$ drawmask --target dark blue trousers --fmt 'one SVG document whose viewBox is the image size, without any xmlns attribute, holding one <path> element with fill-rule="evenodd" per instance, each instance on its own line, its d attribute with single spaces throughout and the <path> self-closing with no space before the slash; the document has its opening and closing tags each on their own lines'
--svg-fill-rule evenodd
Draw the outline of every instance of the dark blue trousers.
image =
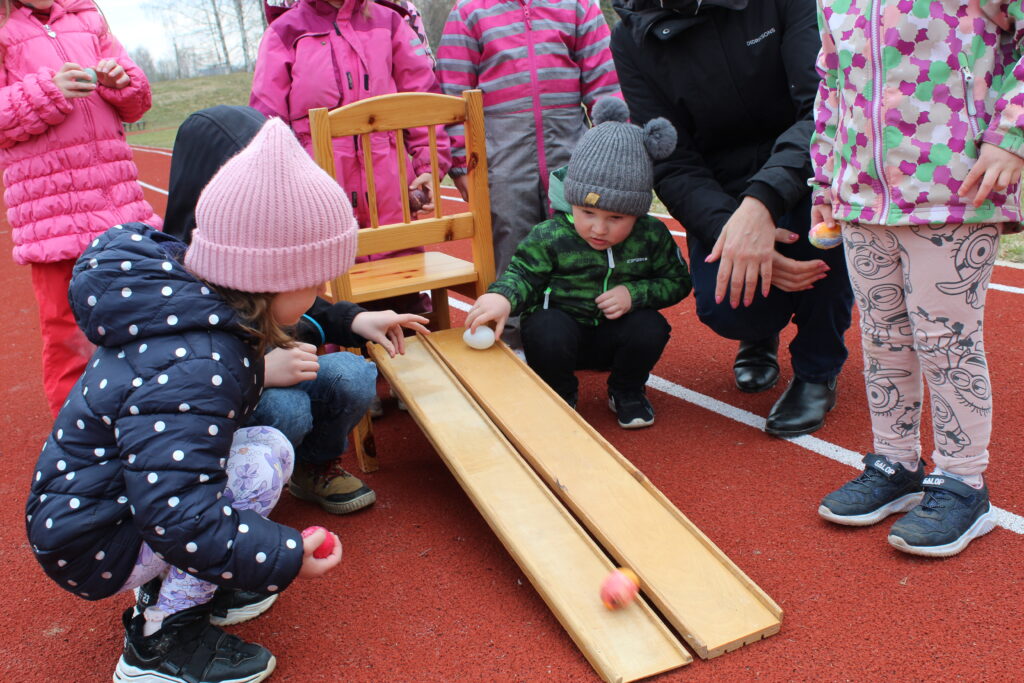
<svg viewBox="0 0 1024 683">
<path fill-rule="evenodd" d="M 797 327 L 797 333 L 789 348 L 795 375 L 806 382 L 825 383 L 838 375 L 848 355 L 844 336 L 851 323 L 853 299 L 842 246 L 822 251 L 809 243 L 810 201 L 809 197 L 793 211 L 780 219 L 777 225 L 801 236 L 795 244 L 776 244 L 779 254 L 797 260 L 823 259 L 830 267 L 827 277 L 815 282 L 812 290 L 790 293 L 772 287 L 768 296 L 763 298 L 759 290 L 751 306 L 732 308 L 727 296 L 720 305 L 715 303 L 714 296 L 719 263 L 704 263 L 710 251 L 695 237 L 688 239 L 691 274 L 698 318 L 720 336 L 737 340 L 755 341 L 768 338 L 778 333 L 792 321 Z"/>
</svg>

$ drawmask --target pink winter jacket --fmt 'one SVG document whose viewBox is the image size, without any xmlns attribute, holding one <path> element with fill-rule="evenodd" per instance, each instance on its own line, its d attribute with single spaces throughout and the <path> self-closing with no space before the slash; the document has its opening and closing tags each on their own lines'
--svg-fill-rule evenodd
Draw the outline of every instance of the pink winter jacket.
<svg viewBox="0 0 1024 683">
<path fill-rule="evenodd" d="M 15 7 L 0 31 L 0 163 L 14 246 L 13 257 L 17 263 L 45 263 L 77 258 L 95 237 L 117 223 L 140 221 L 159 228 L 163 223 L 144 199 L 130 148 L 125 141 L 121 121 L 138 121 L 152 104 L 147 78 L 107 29 L 103 19 L 90 0 L 55 0 L 48 24 L 43 24 L 24 7 Z M 103 58 L 113 58 L 128 72 L 132 83 L 120 91 L 100 86 L 88 97 L 66 100 L 51 79 L 66 61 L 90 68 Z"/>
<path fill-rule="evenodd" d="M 312 155 L 308 109 L 320 107 L 333 108 L 378 95 L 400 92 L 441 92 L 423 43 L 396 11 L 372 2 L 366 14 L 363 0 L 347 0 L 340 10 L 321 0 L 302 0 L 272 23 L 263 36 L 255 69 L 250 105 L 267 115 L 280 117 L 290 124 L 302 143 Z M 402 221 L 397 160 L 397 140 L 394 134 L 375 134 L 372 138 L 372 157 L 380 223 Z M 336 138 L 335 159 L 343 187 L 347 190 L 360 226 L 370 225 L 362 151 L 357 138 Z M 412 160 L 406 186 L 415 176 L 431 170 L 427 129 L 412 129 L 405 135 L 406 149 Z M 448 136 L 440 125 L 436 130 L 440 175 L 446 174 L 451 164 Z"/>
</svg>

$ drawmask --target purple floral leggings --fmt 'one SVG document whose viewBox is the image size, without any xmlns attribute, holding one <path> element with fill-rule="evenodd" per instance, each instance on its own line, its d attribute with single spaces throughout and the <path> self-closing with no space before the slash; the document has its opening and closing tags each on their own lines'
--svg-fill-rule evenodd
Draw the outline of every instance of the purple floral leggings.
<svg viewBox="0 0 1024 683">
<path fill-rule="evenodd" d="M 228 478 L 224 497 L 236 510 L 254 510 L 266 518 L 276 504 L 285 484 L 291 476 L 294 458 L 293 448 L 287 438 L 273 427 L 245 427 L 235 432 L 226 468 Z M 164 576 L 156 608 L 167 615 L 209 602 L 218 586 L 196 578 L 160 559 L 148 545 L 143 543 L 133 571 L 120 590 L 131 590 L 159 576 Z"/>
</svg>

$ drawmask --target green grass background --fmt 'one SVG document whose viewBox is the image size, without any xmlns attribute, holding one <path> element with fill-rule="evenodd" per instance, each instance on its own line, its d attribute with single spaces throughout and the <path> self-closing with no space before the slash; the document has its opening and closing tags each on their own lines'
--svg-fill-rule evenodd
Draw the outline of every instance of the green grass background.
<svg viewBox="0 0 1024 683">
<path fill-rule="evenodd" d="M 142 131 L 129 133 L 129 143 L 139 145 L 172 148 L 178 126 L 191 112 L 218 104 L 248 105 L 252 74 L 245 72 L 231 74 L 152 83 L 153 107 L 145 116 L 146 128 Z M 1024 264 L 1024 233 L 1017 235 L 1006 235 L 1001 238 L 1000 259 Z M 667 213 L 661 202 L 656 199 L 651 211 Z"/>
</svg>

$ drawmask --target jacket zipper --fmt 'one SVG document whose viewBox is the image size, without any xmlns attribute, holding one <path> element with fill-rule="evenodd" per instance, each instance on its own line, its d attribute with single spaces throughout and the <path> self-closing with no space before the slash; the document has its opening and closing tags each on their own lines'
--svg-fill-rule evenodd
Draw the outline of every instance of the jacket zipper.
<svg viewBox="0 0 1024 683">
<path fill-rule="evenodd" d="M 608 269 L 604 278 L 602 286 L 602 292 L 608 291 L 608 287 L 609 281 L 613 274 L 613 272 L 616 266 L 612 247 L 610 247 L 606 250 L 608 265 Z M 595 324 L 600 324 L 601 317 L 600 312 L 595 320 Z"/>
<path fill-rule="evenodd" d="M 973 93 L 973 88 L 974 76 L 969 66 L 965 64 L 960 69 L 963 80 L 965 95 L 965 102 L 968 115 L 968 122 L 972 131 L 972 135 L 975 139 L 979 132 L 979 128 L 977 120 L 977 109 Z"/>
<path fill-rule="evenodd" d="M 537 77 L 536 52 L 532 29 L 531 6 L 532 0 L 520 0 L 523 4 L 524 24 L 527 40 L 529 69 L 532 95 L 536 143 L 538 159 L 538 168 L 545 197 L 548 190 L 548 171 L 543 131 L 543 116 L 541 107 L 540 88 Z"/>
<path fill-rule="evenodd" d="M 882 197 L 882 210 L 878 222 L 883 223 L 888 215 L 890 200 L 889 189 L 885 179 L 881 117 L 882 113 L 882 61 L 880 40 L 881 4 L 880 0 L 875 0 L 872 4 L 871 35 L 872 51 L 872 75 L 873 85 L 872 118 L 874 162 Z"/>
</svg>

